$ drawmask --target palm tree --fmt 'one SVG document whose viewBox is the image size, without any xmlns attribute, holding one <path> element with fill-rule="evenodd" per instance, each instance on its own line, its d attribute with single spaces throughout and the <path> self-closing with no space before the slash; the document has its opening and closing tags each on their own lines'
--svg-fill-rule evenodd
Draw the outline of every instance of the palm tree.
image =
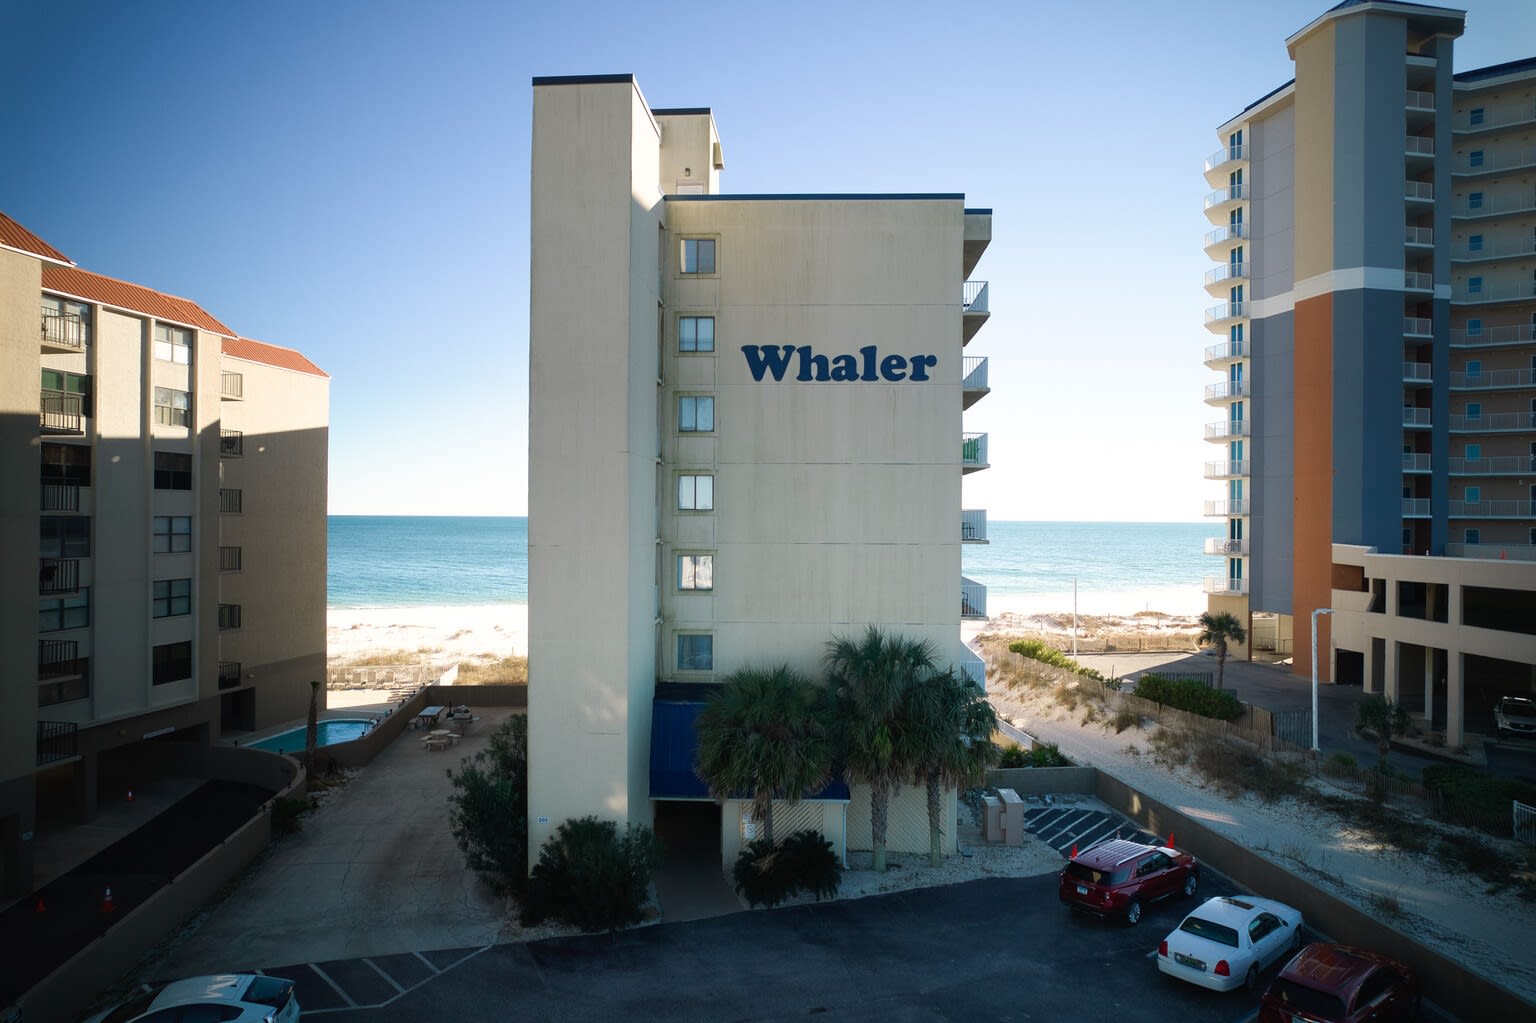
<svg viewBox="0 0 1536 1023">
<path fill-rule="evenodd" d="M 744 792 L 751 793 L 754 817 L 763 822 L 765 839 L 774 840 L 773 805 L 775 798 L 794 804 L 807 793 L 823 787 L 831 777 L 834 753 L 830 716 L 825 691 L 803 676 L 783 666 L 769 670 L 743 668 L 724 678 L 721 691 L 713 696 L 700 714 L 695 725 L 699 740 L 694 769 L 707 784 L 712 798 L 723 801 Z"/>
<path fill-rule="evenodd" d="M 1217 689 L 1222 688 L 1225 662 L 1227 658 L 1229 643 L 1243 643 L 1246 639 L 1246 632 L 1237 617 L 1228 612 L 1207 612 L 1198 617 L 1202 630 L 1198 638 L 1200 644 L 1214 646 L 1218 660 Z"/>
<path fill-rule="evenodd" d="M 936 868 L 942 865 L 943 810 L 942 799 L 944 788 L 964 785 L 980 778 L 987 768 L 995 765 L 1002 752 L 991 740 L 997 726 L 997 715 L 978 685 L 948 669 L 914 685 L 905 694 L 903 713 L 912 737 L 914 780 L 925 785 L 930 829 L 930 864 Z"/>
<path fill-rule="evenodd" d="M 871 791 L 871 836 L 873 868 L 877 873 L 886 870 L 886 838 L 890 794 L 912 773 L 911 737 L 901 716 L 904 691 L 932 672 L 936 656 L 930 643 L 901 636 L 888 636 L 875 626 L 869 626 L 861 640 L 839 638 L 829 641 L 824 659 L 836 698 L 840 753 L 847 778 L 868 785 Z"/>
</svg>

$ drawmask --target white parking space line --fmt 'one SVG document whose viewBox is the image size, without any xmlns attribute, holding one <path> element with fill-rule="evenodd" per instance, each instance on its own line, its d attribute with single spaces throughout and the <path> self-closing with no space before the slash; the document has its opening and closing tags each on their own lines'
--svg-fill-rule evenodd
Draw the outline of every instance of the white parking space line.
<svg viewBox="0 0 1536 1023">
<path fill-rule="evenodd" d="M 352 1008 L 359 1008 L 358 1003 L 338 984 L 331 978 L 317 964 L 311 963 L 307 966 L 328 985 Z"/>
<path fill-rule="evenodd" d="M 399 993 L 404 994 L 406 989 L 401 986 L 394 978 L 370 959 L 364 958 L 362 961 L 394 988 Z"/>
</svg>

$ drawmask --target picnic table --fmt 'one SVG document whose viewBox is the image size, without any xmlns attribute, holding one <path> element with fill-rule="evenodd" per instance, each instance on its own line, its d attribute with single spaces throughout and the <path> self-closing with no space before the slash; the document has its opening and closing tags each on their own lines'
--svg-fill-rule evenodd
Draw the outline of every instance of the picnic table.
<svg viewBox="0 0 1536 1023">
<path fill-rule="evenodd" d="M 445 710 L 444 706 L 440 705 L 426 706 L 422 711 L 417 714 L 415 719 L 418 724 L 430 727 L 435 727 Z"/>
</svg>

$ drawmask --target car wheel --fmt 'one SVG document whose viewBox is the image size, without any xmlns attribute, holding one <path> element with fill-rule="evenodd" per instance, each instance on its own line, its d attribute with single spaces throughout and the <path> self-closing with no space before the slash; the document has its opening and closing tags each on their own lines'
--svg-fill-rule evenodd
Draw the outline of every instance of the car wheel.
<svg viewBox="0 0 1536 1023">
<path fill-rule="evenodd" d="M 1134 926 L 1140 921 L 1142 914 L 1142 905 L 1139 898 L 1132 898 L 1127 907 L 1125 913 L 1125 921 L 1127 926 Z"/>
<path fill-rule="evenodd" d="M 1303 936 L 1300 924 L 1299 923 L 1294 932 L 1290 948 L 1291 953 L 1299 952 L 1303 944 Z"/>
<path fill-rule="evenodd" d="M 1191 871 L 1186 877 L 1183 884 L 1182 893 L 1184 897 L 1189 898 L 1193 897 L 1198 889 L 1199 883 L 1198 873 Z"/>
<path fill-rule="evenodd" d="M 1257 965 L 1252 965 L 1248 970 L 1244 980 L 1244 985 L 1247 990 L 1252 991 L 1256 988 L 1259 976 L 1259 971 Z"/>
</svg>

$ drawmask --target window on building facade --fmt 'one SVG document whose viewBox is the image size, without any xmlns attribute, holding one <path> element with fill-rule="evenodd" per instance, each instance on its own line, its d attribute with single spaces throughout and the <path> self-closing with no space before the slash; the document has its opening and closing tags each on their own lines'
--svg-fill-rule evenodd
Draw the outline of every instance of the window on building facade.
<svg viewBox="0 0 1536 1023">
<path fill-rule="evenodd" d="M 179 553 L 191 551 L 191 518 L 186 516 L 156 516 L 153 521 L 153 545 L 152 549 L 154 553 Z"/>
<path fill-rule="evenodd" d="M 713 474 L 685 474 L 678 477 L 678 510 L 713 510 Z"/>
<path fill-rule="evenodd" d="M 90 519 L 83 516 L 41 516 L 40 521 L 40 556 L 44 558 L 81 558 L 90 556 Z"/>
<path fill-rule="evenodd" d="M 83 487 L 91 485 L 91 447 L 83 445 L 71 445 L 42 442 L 41 447 L 41 481 L 45 483 L 64 484 Z"/>
<path fill-rule="evenodd" d="M 684 432 L 712 432 L 714 428 L 714 396 L 679 396 L 679 431 Z"/>
<path fill-rule="evenodd" d="M 1481 502 L 1480 486 L 1466 486 L 1464 489 L 1464 499 L 1468 504 Z"/>
<path fill-rule="evenodd" d="M 1472 126 L 1482 125 L 1485 121 L 1485 108 L 1480 107 L 1469 110 L 1469 124 Z"/>
<path fill-rule="evenodd" d="M 678 589 L 694 591 L 712 590 L 712 555 L 704 554 L 678 554 L 677 563 Z"/>
<path fill-rule="evenodd" d="M 192 459 L 191 454 L 156 451 L 154 457 L 154 488 L 160 490 L 174 490 L 187 491 L 191 490 L 192 474 Z"/>
<path fill-rule="evenodd" d="M 154 331 L 153 352 L 156 359 L 190 366 L 191 359 L 192 331 L 164 324 L 156 324 Z"/>
<path fill-rule="evenodd" d="M 81 415 L 92 416 L 90 378 L 86 375 L 43 369 L 41 373 L 41 389 L 79 398 Z"/>
<path fill-rule="evenodd" d="M 685 316 L 679 318 L 679 350 L 683 352 L 714 352 L 714 316 Z"/>
<path fill-rule="evenodd" d="M 1468 160 L 1469 167 L 1473 169 L 1484 167 L 1484 150 L 1474 150 L 1469 153 Z"/>
<path fill-rule="evenodd" d="M 1465 414 L 1467 419 L 1479 419 L 1481 416 L 1481 402 L 1469 402 L 1466 406 Z"/>
<path fill-rule="evenodd" d="M 155 422 L 162 425 L 191 426 L 191 394 L 187 392 L 156 386 L 154 390 L 154 414 Z"/>
<path fill-rule="evenodd" d="M 1466 528 L 1464 531 L 1464 543 L 1471 545 L 1475 545 L 1480 543 L 1480 529 L 1476 528 Z"/>
<path fill-rule="evenodd" d="M 1477 210 L 1483 208 L 1483 193 L 1479 191 L 1469 193 L 1468 198 L 1468 208 L 1472 210 Z"/>
<path fill-rule="evenodd" d="M 191 610 L 191 579 L 168 579 L 153 581 L 152 618 L 162 618 L 189 615 Z"/>
<path fill-rule="evenodd" d="M 38 632 L 43 633 L 85 628 L 90 625 L 90 611 L 89 588 L 83 586 L 77 594 L 57 599 L 43 599 L 38 602 Z"/>
<path fill-rule="evenodd" d="M 1473 276 L 1468 278 L 1467 287 L 1468 294 L 1480 294 L 1483 289 L 1483 278 L 1480 276 Z"/>
<path fill-rule="evenodd" d="M 152 684 L 157 686 L 192 678 L 193 673 L 192 662 L 192 645 L 190 641 L 159 645 L 153 647 L 153 665 Z"/>
<path fill-rule="evenodd" d="M 1482 234 L 1474 234 L 1469 236 L 1468 241 L 1468 252 L 1482 252 L 1484 239 Z"/>
<path fill-rule="evenodd" d="M 1466 364 L 1466 375 L 1469 377 L 1479 377 L 1481 374 L 1481 365 L 1480 360 L 1469 360 Z"/>
<path fill-rule="evenodd" d="M 1469 318 L 1466 323 L 1466 332 L 1467 336 L 1477 336 L 1481 334 L 1482 330 L 1482 322 L 1480 318 Z"/>
<path fill-rule="evenodd" d="M 713 671 L 713 636 L 709 634 L 677 634 L 677 671 Z"/>
<path fill-rule="evenodd" d="M 1466 459 L 1470 461 L 1477 461 L 1481 459 L 1481 449 L 1480 444 L 1473 443 L 1466 445 L 1465 454 Z"/>
<path fill-rule="evenodd" d="M 683 253 L 683 272 L 687 274 L 714 274 L 716 270 L 716 243 L 714 239 L 684 239 L 682 243 Z"/>
</svg>

